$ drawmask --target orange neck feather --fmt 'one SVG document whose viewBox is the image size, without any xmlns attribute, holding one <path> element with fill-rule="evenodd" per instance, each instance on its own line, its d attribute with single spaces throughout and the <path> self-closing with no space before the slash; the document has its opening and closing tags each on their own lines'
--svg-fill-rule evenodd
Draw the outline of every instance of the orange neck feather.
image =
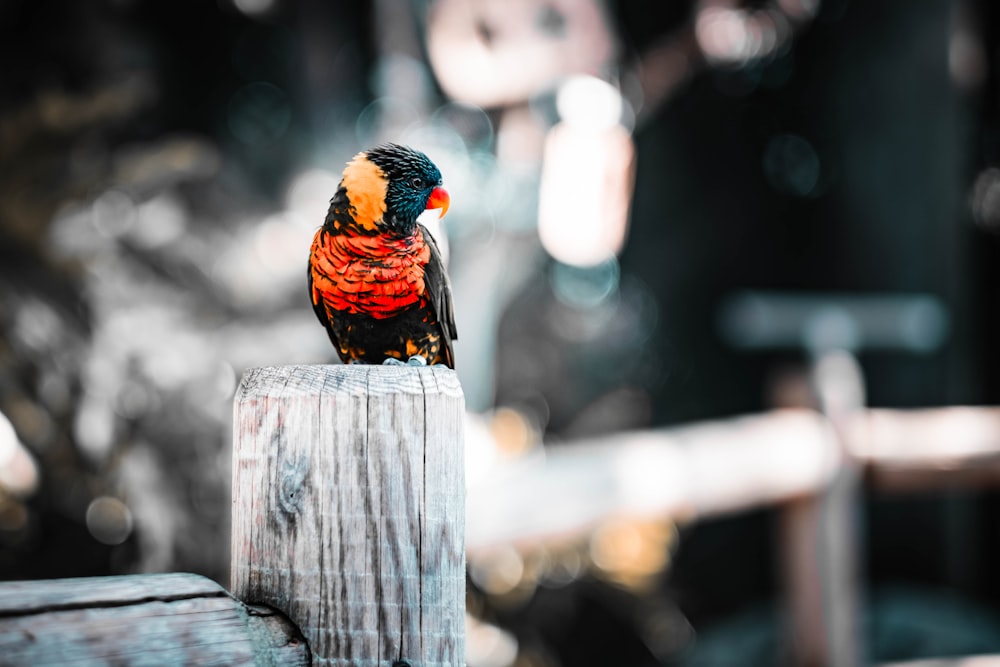
<svg viewBox="0 0 1000 667">
<path fill-rule="evenodd" d="M 348 199 L 353 209 L 355 222 L 364 229 L 375 232 L 378 228 L 377 223 L 381 221 L 386 211 L 386 198 L 388 183 L 384 172 L 361 152 L 345 168 L 342 178 L 342 184 L 345 188 Z"/>
</svg>

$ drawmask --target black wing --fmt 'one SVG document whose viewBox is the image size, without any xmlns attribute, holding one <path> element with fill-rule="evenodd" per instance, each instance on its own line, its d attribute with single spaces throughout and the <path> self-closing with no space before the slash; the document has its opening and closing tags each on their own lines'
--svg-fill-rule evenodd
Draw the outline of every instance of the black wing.
<svg viewBox="0 0 1000 667">
<path fill-rule="evenodd" d="M 433 236 L 425 226 L 417 224 L 430 250 L 431 257 L 424 271 L 425 289 L 429 298 L 431 307 L 439 324 L 442 343 L 442 356 L 449 367 L 454 368 L 454 356 L 452 341 L 458 338 L 454 316 L 452 292 L 449 279 L 446 272 L 442 256 Z"/>
</svg>

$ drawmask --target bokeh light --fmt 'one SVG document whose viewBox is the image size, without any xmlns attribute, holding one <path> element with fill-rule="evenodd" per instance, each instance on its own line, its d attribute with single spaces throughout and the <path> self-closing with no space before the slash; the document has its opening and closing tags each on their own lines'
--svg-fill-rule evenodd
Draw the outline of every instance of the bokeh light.
<svg viewBox="0 0 1000 667">
<path fill-rule="evenodd" d="M 705 7 L 698 12 L 695 25 L 695 33 L 700 47 L 707 58 L 714 63 L 731 66 L 742 66 L 752 61 L 773 55 L 787 39 L 790 32 L 786 17 L 781 13 L 765 10 L 752 10 L 715 4 L 705 3 Z"/>
<path fill-rule="evenodd" d="M 620 122 L 623 111 L 623 100 L 618 90 L 609 84 L 595 77 L 578 76 L 570 78 L 559 87 L 556 98 L 556 106 L 561 120 L 567 123 L 597 130 L 609 128 Z"/>
<path fill-rule="evenodd" d="M 977 175 L 973 185 L 971 197 L 971 206 L 974 220 L 982 229 L 995 233 L 1000 232 L 1000 168 L 990 166 Z"/>
<path fill-rule="evenodd" d="M 546 140 L 538 207 L 538 230 L 543 247 L 554 258 L 564 263 L 580 266 L 594 265 L 608 260 L 620 250 L 625 240 L 632 183 L 633 144 L 627 130 L 616 124 L 609 127 L 594 126 L 588 123 L 609 120 L 603 111 L 597 116 L 584 115 L 588 121 L 583 124 L 565 122 L 554 126 Z"/>
<path fill-rule="evenodd" d="M 86 524 L 92 536 L 99 542 L 109 545 L 118 545 L 125 541 L 132 532 L 133 524 L 132 516 L 127 506 L 117 498 L 107 496 L 103 496 L 93 500 L 86 509 Z"/>
<path fill-rule="evenodd" d="M 617 292 L 620 278 L 619 264 L 612 257 L 597 265 L 585 267 L 578 267 L 557 262 L 552 264 L 549 273 L 549 277 L 555 297 L 567 305 L 577 308 L 593 308 L 601 304 Z"/>
<path fill-rule="evenodd" d="M 273 9 L 275 5 L 275 0 L 232 0 L 233 5 L 240 11 L 249 16 L 255 17 L 265 15 Z"/>
</svg>

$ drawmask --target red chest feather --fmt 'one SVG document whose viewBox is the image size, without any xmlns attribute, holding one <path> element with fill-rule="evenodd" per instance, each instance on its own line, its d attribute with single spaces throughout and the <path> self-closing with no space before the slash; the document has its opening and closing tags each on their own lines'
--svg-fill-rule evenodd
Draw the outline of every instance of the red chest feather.
<svg viewBox="0 0 1000 667">
<path fill-rule="evenodd" d="M 312 297 L 314 304 L 324 303 L 328 309 L 381 318 L 391 317 L 403 309 L 419 302 L 424 296 L 424 268 L 430 259 L 430 251 L 419 229 L 413 236 L 397 239 L 380 235 L 332 234 L 321 228 L 313 239 L 310 261 L 310 270 L 313 283 Z"/>
</svg>

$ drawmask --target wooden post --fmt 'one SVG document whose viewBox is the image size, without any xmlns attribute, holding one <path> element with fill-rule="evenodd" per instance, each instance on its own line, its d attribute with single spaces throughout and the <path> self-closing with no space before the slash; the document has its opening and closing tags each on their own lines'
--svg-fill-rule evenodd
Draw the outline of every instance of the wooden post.
<svg viewBox="0 0 1000 667">
<path fill-rule="evenodd" d="M 855 667 L 866 662 L 859 621 L 861 606 L 859 563 L 861 474 L 857 443 L 852 441 L 850 423 L 859 416 L 864 405 L 864 383 L 860 367 L 852 354 L 842 350 L 817 352 L 812 372 L 816 391 L 823 411 L 829 421 L 834 445 L 830 447 L 835 471 L 827 486 L 814 495 L 797 499 L 785 505 L 780 518 L 781 551 L 790 641 L 790 662 L 798 667 Z"/>
<path fill-rule="evenodd" d="M 792 667 L 822 667 L 827 664 L 830 651 L 825 614 L 819 531 L 822 514 L 821 495 L 808 495 L 785 502 L 778 513 L 779 553 L 785 606 L 785 653 L 782 663 Z"/>
<path fill-rule="evenodd" d="M 300 629 L 310 644 L 314 665 L 390 667 L 464 666 L 465 595 L 463 418 L 464 400 L 456 374 L 445 367 L 339 366 L 294 366 L 252 369 L 244 377 L 235 400 L 231 590 L 239 599 L 268 604 L 284 612 Z"/>
<path fill-rule="evenodd" d="M 832 667 L 856 667 L 867 662 L 861 629 L 861 513 L 862 483 L 861 468 L 849 423 L 860 414 L 865 404 L 864 375 L 855 356 L 846 350 L 830 350 L 818 355 L 813 368 L 814 381 L 822 409 L 829 420 L 837 439 L 839 466 L 821 500 L 821 513 L 818 533 L 821 578 L 824 596 L 824 614 L 829 653 L 828 664 Z"/>
</svg>

